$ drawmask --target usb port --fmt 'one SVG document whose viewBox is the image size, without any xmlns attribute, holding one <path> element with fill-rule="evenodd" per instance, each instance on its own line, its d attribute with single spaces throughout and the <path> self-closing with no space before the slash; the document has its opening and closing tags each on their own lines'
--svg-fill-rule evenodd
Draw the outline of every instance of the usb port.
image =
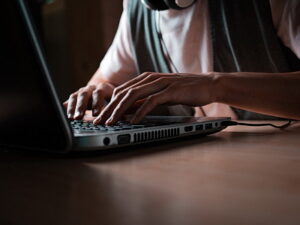
<svg viewBox="0 0 300 225">
<path fill-rule="evenodd" d="M 196 125 L 196 127 L 195 127 L 197 131 L 202 130 L 203 130 L 203 125 L 202 124 L 200 125 Z"/>
<path fill-rule="evenodd" d="M 188 126 L 184 127 L 185 132 L 191 132 L 193 130 L 193 126 Z"/>
<path fill-rule="evenodd" d="M 207 123 L 209 124 L 205 124 L 205 128 L 206 130 L 211 129 L 212 129 L 212 123 Z"/>
</svg>

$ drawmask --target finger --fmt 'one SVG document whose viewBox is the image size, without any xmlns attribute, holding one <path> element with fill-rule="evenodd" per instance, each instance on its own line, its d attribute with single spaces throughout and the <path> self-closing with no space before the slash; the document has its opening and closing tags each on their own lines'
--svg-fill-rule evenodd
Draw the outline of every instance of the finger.
<svg viewBox="0 0 300 225">
<path fill-rule="evenodd" d="M 157 79 L 164 77 L 178 77 L 178 75 L 177 74 L 161 73 L 153 73 L 147 72 L 125 83 L 114 89 L 113 96 L 112 96 L 113 98 L 119 94 L 121 92 L 129 89 L 143 84 L 148 83 Z"/>
<path fill-rule="evenodd" d="M 78 120 L 83 118 L 84 114 L 88 107 L 88 105 L 91 100 L 92 91 L 95 89 L 95 86 L 90 86 L 83 88 L 78 92 L 77 101 L 75 112 L 75 114 L 74 119 Z"/>
<path fill-rule="evenodd" d="M 111 116 L 106 122 L 106 124 L 110 125 L 116 123 L 127 110 L 137 101 L 143 99 L 148 96 L 155 93 L 160 91 L 168 86 L 173 80 L 173 78 L 161 78 L 147 84 L 145 84 L 137 88 L 130 89 L 114 110 Z"/>
<path fill-rule="evenodd" d="M 105 122 L 110 116 L 116 107 L 125 95 L 126 93 L 124 92 L 122 93 L 120 93 L 113 99 L 111 101 L 102 111 L 98 117 L 92 122 L 95 124 L 104 124 Z"/>
<path fill-rule="evenodd" d="M 129 92 L 131 92 L 130 96 L 127 97 L 129 97 L 134 94 L 133 88 L 128 88 L 118 93 L 105 108 L 101 113 L 94 121 L 95 124 L 102 124 L 107 123 L 105 122 L 110 119 L 107 118 L 110 118 L 113 113 L 118 106 L 119 104 L 127 94 Z M 165 84 L 166 84 L 167 78 L 175 78 L 175 76 L 171 76 L 165 75 L 163 77 L 155 76 L 157 78 L 155 82 L 156 82 L 155 85 L 160 84 L 158 85 Z M 156 89 L 149 88 L 150 93 L 148 94 L 152 94 L 153 91 L 156 91 Z M 145 85 L 154 85 L 153 81 L 152 83 L 144 84 Z M 145 87 L 147 86 L 143 86 L 142 88 Z M 120 118 L 119 115 L 118 118 Z"/>
<path fill-rule="evenodd" d="M 68 100 L 67 111 L 67 115 L 69 119 L 74 119 L 74 114 L 76 106 L 77 100 L 77 93 L 72 93 L 74 94 L 71 94 Z"/>
<path fill-rule="evenodd" d="M 129 109 L 126 110 L 124 114 L 135 114 L 138 109 L 140 108 L 143 103 L 144 103 L 145 99 L 140 99 L 142 100 L 137 100 L 137 101 L 132 104 L 134 105 L 131 105 Z"/>
<path fill-rule="evenodd" d="M 63 103 L 63 108 L 64 106 L 67 110 L 68 104 L 68 100 L 64 102 Z"/>
<path fill-rule="evenodd" d="M 120 91 L 114 91 L 115 96 L 112 98 L 113 102 L 106 108 L 107 112 L 108 113 L 104 113 L 104 115 L 100 121 L 100 123 L 104 123 L 107 119 L 109 115 L 111 115 L 114 109 L 122 99 L 125 95 L 125 93 L 126 93 L 132 89 L 136 88 L 142 85 L 147 84 L 156 80 L 161 81 L 165 78 L 178 78 L 178 75 L 176 74 L 171 74 L 151 73 L 145 73 L 147 74 L 140 75 L 140 79 L 135 79 L 133 80 L 138 82 L 137 83 L 131 82 L 126 83 L 128 84 L 128 85 L 131 84 L 133 85 L 126 87 L 127 85 L 124 85 L 116 89 Z"/>
<path fill-rule="evenodd" d="M 167 74 L 155 74 L 153 73 L 146 77 L 143 78 L 145 79 L 139 80 L 139 81 L 135 83 L 130 86 L 122 88 L 123 89 L 118 92 L 125 92 L 129 91 L 129 90 L 151 82 L 159 79 L 166 78 L 174 78 L 176 77 L 177 79 L 177 75 Z"/>
<path fill-rule="evenodd" d="M 142 106 L 137 111 L 133 117 L 130 122 L 133 124 L 137 124 L 150 112 L 156 107 L 159 105 L 165 104 L 171 101 L 172 97 L 171 95 L 173 94 L 167 89 L 164 90 L 151 96 L 150 96 L 146 98 L 146 99 Z"/>
<path fill-rule="evenodd" d="M 127 82 L 122 85 L 121 85 L 114 90 L 113 97 L 120 93 L 120 92 L 128 90 L 128 89 L 136 87 L 140 85 L 145 84 L 160 78 L 167 77 L 177 77 L 178 79 L 178 75 L 177 74 L 159 73 L 148 73 L 148 72 L 141 75 L 134 79 Z"/>
<path fill-rule="evenodd" d="M 112 96 L 113 98 L 122 91 L 127 88 L 133 85 L 147 77 L 151 74 L 154 74 L 150 72 L 146 72 L 128 81 L 114 89 L 113 96 Z"/>
<path fill-rule="evenodd" d="M 94 90 L 92 96 L 92 114 L 94 117 L 99 115 L 104 105 L 104 101 L 105 102 L 103 90 L 99 88 L 98 88 Z"/>
</svg>

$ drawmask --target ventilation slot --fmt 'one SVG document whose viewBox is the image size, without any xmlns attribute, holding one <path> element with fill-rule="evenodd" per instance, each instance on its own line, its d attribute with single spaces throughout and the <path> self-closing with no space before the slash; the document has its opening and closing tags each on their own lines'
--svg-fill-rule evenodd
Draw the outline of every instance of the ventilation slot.
<svg viewBox="0 0 300 225">
<path fill-rule="evenodd" d="M 135 133 L 134 136 L 134 142 L 136 143 L 140 142 L 144 142 L 161 139 L 168 138 L 172 137 L 179 136 L 180 132 L 179 133 L 179 128 L 174 128 L 170 129 L 166 129 L 145 132 Z"/>
</svg>

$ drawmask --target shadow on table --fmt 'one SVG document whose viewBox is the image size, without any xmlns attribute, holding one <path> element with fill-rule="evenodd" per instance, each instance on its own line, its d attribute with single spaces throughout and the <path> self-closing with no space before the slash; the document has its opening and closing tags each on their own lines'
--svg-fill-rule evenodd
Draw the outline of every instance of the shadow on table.
<svg viewBox="0 0 300 225">
<path fill-rule="evenodd" d="M 209 136 L 196 136 L 184 137 L 176 139 L 165 140 L 157 142 L 140 144 L 131 146 L 121 147 L 115 149 L 105 150 L 92 151 L 80 152 L 73 152 L 65 154 L 49 153 L 47 152 L 33 151 L 18 149 L 0 148 L 0 162 L 8 162 L 8 160 L 14 161 L 31 160 L 36 161 L 37 159 L 46 161 L 55 159 L 58 160 L 64 160 L 68 159 L 71 161 L 83 160 L 81 161 L 90 160 L 94 160 L 99 162 L 103 161 L 113 161 L 121 159 L 128 158 L 143 156 L 151 154 L 158 154 L 161 152 L 171 151 L 175 151 L 184 147 L 198 145 L 204 143 L 218 143 L 223 140 L 222 136 L 211 135 Z"/>
</svg>

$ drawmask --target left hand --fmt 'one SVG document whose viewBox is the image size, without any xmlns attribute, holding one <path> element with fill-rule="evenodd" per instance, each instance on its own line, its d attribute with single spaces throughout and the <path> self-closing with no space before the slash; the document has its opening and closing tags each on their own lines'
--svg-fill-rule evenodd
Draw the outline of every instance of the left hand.
<svg viewBox="0 0 300 225">
<path fill-rule="evenodd" d="M 141 121 L 143 117 L 157 106 L 163 104 L 173 105 L 176 104 L 181 104 L 191 106 L 202 106 L 211 103 L 215 101 L 213 85 L 214 83 L 214 74 L 182 74 L 150 73 L 145 73 L 131 80 L 116 88 L 114 91 L 111 101 L 94 121 L 95 124 L 104 124 L 111 125 L 115 123 L 123 116 L 126 111 L 138 102 L 142 102 L 141 106 L 137 110 L 130 123 L 137 123 Z"/>
</svg>

